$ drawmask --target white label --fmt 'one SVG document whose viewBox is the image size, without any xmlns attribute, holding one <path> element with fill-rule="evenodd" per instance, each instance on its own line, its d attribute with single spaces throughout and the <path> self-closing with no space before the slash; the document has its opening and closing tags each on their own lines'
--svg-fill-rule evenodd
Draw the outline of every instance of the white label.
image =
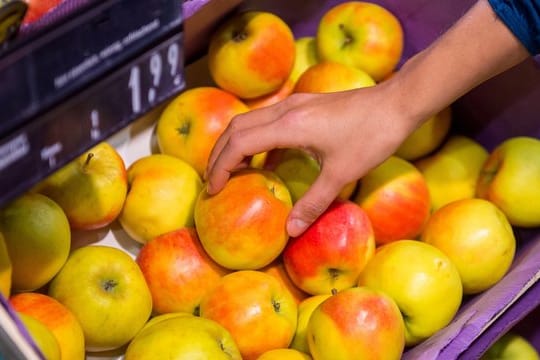
<svg viewBox="0 0 540 360">
<path fill-rule="evenodd" d="M 30 147 L 27 135 L 24 133 L 17 136 L 8 142 L 0 146 L 0 170 L 2 170 L 23 157 L 29 153 Z"/>
</svg>

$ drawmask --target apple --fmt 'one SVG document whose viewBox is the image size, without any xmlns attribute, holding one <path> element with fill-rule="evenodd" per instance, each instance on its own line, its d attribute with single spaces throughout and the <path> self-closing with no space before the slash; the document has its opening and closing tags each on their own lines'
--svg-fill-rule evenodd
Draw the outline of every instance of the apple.
<svg viewBox="0 0 540 360">
<path fill-rule="evenodd" d="M 3 235 L 0 232 L 0 295 L 5 298 L 9 297 L 11 292 L 12 272 L 12 265 L 9 256 L 7 248 Z"/>
<path fill-rule="evenodd" d="M 213 320 L 225 327 L 231 334 L 237 345 L 244 360 L 253 360 L 268 350 L 288 347 L 294 335 L 297 324 L 297 304 L 286 288 L 274 277 L 260 271 L 250 270 L 238 270 L 222 277 L 219 284 L 203 299 L 200 309 L 201 317 Z"/>
<path fill-rule="evenodd" d="M 205 252 L 201 245 L 196 232 L 194 228 L 181 228 L 158 236 L 143 245 L 138 254 L 136 260 L 145 278 L 152 295 L 153 313 L 160 314 L 178 312 L 185 312 L 197 315 L 201 300 L 207 292 L 216 285 L 219 280 L 227 271 L 212 260 Z"/>
<path fill-rule="evenodd" d="M 290 345 L 290 348 L 306 353 L 309 353 L 309 347 L 307 339 L 307 327 L 311 316 L 313 312 L 318 306 L 320 304 L 331 296 L 331 294 L 323 294 L 319 295 L 313 295 L 305 299 L 298 304 L 298 314 L 297 327 L 294 336 Z"/>
<path fill-rule="evenodd" d="M 30 316 L 23 313 L 15 313 L 18 317 L 34 344 L 37 348 L 45 360 L 60 360 L 61 358 L 60 347 L 55 337 L 48 327 L 46 326 L 38 320 Z"/>
<path fill-rule="evenodd" d="M 479 360 L 540 360 L 540 355 L 534 346 L 524 337 L 512 331 L 511 331 L 503 335 L 492 344 L 482 356 Z"/>
<path fill-rule="evenodd" d="M 312 360 L 311 356 L 306 353 L 294 349 L 286 348 L 276 349 L 270 350 L 260 355 L 256 360 Z"/>
<path fill-rule="evenodd" d="M 358 280 L 360 273 L 373 255 L 375 247 L 374 233 L 369 219 L 365 211 L 352 201 L 338 199 L 334 201 L 312 225 L 300 236 L 290 239 L 282 255 L 285 268 L 294 284 L 309 294 L 328 294 L 355 286 Z"/>
<path fill-rule="evenodd" d="M 402 239 L 414 239 L 419 236 L 430 214 L 431 205 L 427 183 L 422 173 L 410 162 L 395 156 L 390 156 L 378 166 L 372 169 L 361 178 L 359 190 L 353 199 L 368 215 L 374 229 L 376 244 L 379 245 Z"/>
<path fill-rule="evenodd" d="M 298 79 L 302 75 L 305 70 L 319 62 L 317 50 L 316 40 L 314 36 L 304 36 L 295 39 L 295 60 L 289 78 L 295 85 Z"/>
<path fill-rule="evenodd" d="M 70 310 L 78 320 L 84 332 L 86 350 L 92 352 L 116 349 L 126 344 L 139 332 L 150 317 L 152 309 L 152 297 L 141 270 L 133 258 L 123 250 L 114 247 L 103 245 L 83 246 L 73 251 L 60 271 L 51 282 L 48 291 L 49 295 L 56 299 Z"/>
<path fill-rule="evenodd" d="M 275 277 L 290 293 L 294 299 L 297 304 L 298 304 L 306 298 L 310 296 L 295 285 L 290 278 L 285 268 L 281 257 L 277 257 L 279 258 L 275 260 L 270 264 L 259 270 L 265 273 Z"/>
<path fill-rule="evenodd" d="M 325 12 L 319 22 L 316 34 L 317 52 L 321 61 L 331 60 L 344 63 L 366 71 L 375 81 L 380 81 L 394 71 L 401 57 L 403 50 L 404 36 L 402 27 L 396 16 L 383 6 L 374 3 L 362 1 L 347 1 L 334 6 Z"/>
<path fill-rule="evenodd" d="M 36 185 L 35 190 L 51 198 L 62 207 L 73 229 L 90 230 L 102 228 L 112 223 L 121 212 L 127 192 L 127 181 L 126 168 L 122 158 L 115 148 L 106 142 L 101 142 L 90 149 Z"/>
<path fill-rule="evenodd" d="M 25 0 L 28 6 L 27 10 L 22 22 L 22 25 L 27 25 L 37 21 L 42 17 L 49 12 L 53 10 L 60 4 L 65 0 Z"/>
<path fill-rule="evenodd" d="M 488 152 L 481 144 L 469 137 L 462 135 L 452 135 L 448 139 L 435 153 L 415 161 L 414 164 L 423 174 L 429 190 L 432 212 L 447 204 L 456 200 L 475 197 L 476 191 L 476 186 L 481 169 L 488 156 Z"/>
<path fill-rule="evenodd" d="M 189 89 L 181 93 L 168 104 L 159 117 L 156 126 L 156 139 L 160 152 L 180 158 L 195 168 L 201 177 L 207 166 L 209 155 L 217 139 L 225 129 L 234 116 L 249 110 L 245 103 L 232 94 L 219 88 L 208 86 L 203 86 Z"/>
<path fill-rule="evenodd" d="M 409 135 L 401 144 L 396 151 L 395 155 L 409 161 L 416 160 L 430 154 L 442 145 L 449 132 L 452 120 L 451 109 L 450 107 L 446 107 L 438 113 L 430 117 Z"/>
<path fill-rule="evenodd" d="M 451 322 L 455 316 L 461 304 L 463 296 L 461 280 L 457 267 L 452 263 L 451 259 L 435 246 L 420 241 L 407 239 L 395 241 L 378 247 L 374 255 L 361 274 L 358 282 L 358 286 L 363 286 L 383 292 L 393 299 L 401 311 L 405 324 L 406 346 L 413 346 L 428 338 Z"/>
<path fill-rule="evenodd" d="M 3 235 L 12 266 L 12 291 L 20 292 L 36 290 L 47 284 L 56 274 L 67 260 L 71 245 L 71 232 L 68 220 L 62 208 L 53 200 L 42 194 L 25 193 L 9 203 L 0 212 L 0 231 Z"/>
<path fill-rule="evenodd" d="M 127 171 L 129 188 L 123 208 L 118 219 L 124 231 L 132 238 L 142 244 L 157 236 L 182 227 L 192 227 L 194 223 L 193 215 L 196 200 L 203 186 L 201 178 L 195 169 L 184 161 L 171 155 L 161 154 L 151 154 L 140 158 L 130 165 Z"/>
<path fill-rule="evenodd" d="M 300 76 L 297 81 L 294 90 L 295 93 L 328 93 L 349 90 L 366 87 L 374 86 L 375 82 L 371 76 L 362 70 L 349 65 L 333 61 L 321 61 L 305 70 Z"/>
<path fill-rule="evenodd" d="M 58 344 L 62 360 L 85 360 L 85 347 L 84 334 L 81 326 L 74 314 L 66 307 L 55 299 L 45 294 L 34 292 L 23 292 L 12 295 L 8 300 L 12 308 L 16 311 L 27 315 L 39 321 L 47 327 L 53 334 Z"/>
<path fill-rule="evenodd" d="M 520 136 L 506 139 L 491 151 L 481 170 L 478 180 L 476 192 L 477 197 L 489 200 L 502 210 L 512 225 L 520 227 L 530 228 L 540 226 L 540 177 L 540 140 L 532 137 Z"/>
<path fill-rule="evenodd" d="M 313 312 L 310 318 L 307 329 L 307 337 L 311 356 L 317 360 L 375 359 L 400 359 L 404 349 L 405 337 L 405 327 L 400 311 L 393 299 L 384 293 L 367 287 L 354 287 L 339 292 L 322 302 Z"/>
<path fill-rule="evenodd" d="M 195 205 L 194 217 L 196 229 L 203 248 L 213 260 L 225 268 L 233 270 L 252 270 L 259 269 L 269 264 L 279 256 L 288 241 L 288 235 L 286 231 L 286 221 L 292 205 L 289 192 L 285 185 L 277 175 L 269 171 L 261 169 L 244 169 L 233 174 L 223 189 L 217 194 L 210 196 L 205 190 L 201 191 Z"/>
<path fill-rule="evenodd" d="M 262 11 L 245 11 L 236 14 L 229 18 L 214 31 L 210 39 L 208 54 L 208 65 L 211 76 L 215 83 L 221 88 L 245 99 L 256 98 L 274 92 L 288 79 L 293 67 L 295 59 L 295 40 L 292 32 L 288 25 L 279 17 L 273 13 Z"/>
<path fill-rule="evenodd" d="M 277 90 L 266 95 L 251 99 L 245 99 L 244 102 L 250 110 L 252 110 L 272 105 L 277 103 L 283 100 L 289 96 L 293 92 L 294 88 L 294 84 L 291 79 L 287 79 Z"/>
<path fill-rule="evenodd" d="M 456 266 L 460 274 L 464 295 L 477 294 L 495 285 L 506 273 L 512 264 L 516 249 L 516 239 L 511 225 L 503 212 L 493 203 L 483 199 L 474 198 L 457 200 L 442 207 L 432 214 L 421 236 L 421 240 L 438 248 L 446 254 Z"/>
<path fill-rule="evenodd" d="M 212 320 L 187 314 L 180 317 L 174 314 L 146 326 L 138 333 L 128 345 L 124 356 L 124 360 L 165 359 L 185 359 L 242 360 L 240 353 L 230 333 L 218 323 Z"/>
</svg>

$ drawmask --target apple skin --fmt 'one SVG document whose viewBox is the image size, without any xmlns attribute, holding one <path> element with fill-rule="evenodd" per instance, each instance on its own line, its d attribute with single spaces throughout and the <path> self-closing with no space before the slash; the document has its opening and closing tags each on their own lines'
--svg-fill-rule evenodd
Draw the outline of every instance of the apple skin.
<svg viewBox="0 0 540 360">
<path fill-rule="evenodd" d="M 0 295 L 7 299 L 11 295 L 12 270 L 12 266 L 7 249 L 7 247 L 3 236 L 0 232 Z"/>
<path fill-rule="evenodd" d="M 482 167 L 488 156 L 488 152 L 482 145 L 471 138 L 461 135 L 452 135 L 448 139 L 435 153 L 415 161 L 414 164 L 423 174 L 428 186 L 431 202 L 431 210 L 434 211 L 447 204 L 456 200 L 475 197 L 478 178 Z"/>
<path fill-rule="evenodd" d="M 53 298 L 45 294 L 34 292 L 23 292 L 12 295 L 8 300 L 14 310 L 32 317 L 44 324 L 52 333 L 57 341 L 60 351 L 62 360 L 85 360 L 85 345 L 84 334 L 81 326 L 74 314 L 65 306 Z"/>
<path fill-rule="evenodd" d="M 298 317 L 297 326 L 294 337 L 289 347 L 305 353 L 309 353 L 309 347 L 307 339 L 307 327 L 311 316 L 313 312 L 317 307 L 320 304 L 325 300 L 332 296 L 331 294 L 323 294 L 319 295 L 313 295 L 308 297 L 298 304 Z"/>
<path fill-rule="evenodd" d="M 213 260 L 225 268 L 233 270 L 252 270 L 259 269 L 271 263 L 280 255 L 288 240 L 288 235 L 286 231 L 286 221 L 292 205 L 288 189 L 278 176 L 269 171 L 261 169 L 244 169 L 233 174 L 223 189 L 218 193 L 211 196 L 205 190 L 201 191 L 195 206 L 194 219 L 199 238 L 204 249 Z"/>
<path fill-rule="evenodd" d="M 404 349 L 405 337 L 405 329 L 401 314 L 395 302 L 387 295 L 382 292 L 364 287 L 353 287 L 337 293 L 321 303 L 313 312 L 309 321 L 307 331 L 307 337 L 311 356 L 316 360 L 378 359 L 400 359 Z"/>
<path fill-rule="evenodd" d="M 61 358 L 60 347 L 55 337 L 48 327 L 38 320 L 30 316 L 23 313 L 17 313 L 18 318 L 23 324 L 35 344 L 43 356 L 47 360 L 60 360 Z"/>
<path fill-rule="evenodd" d="M 505 214 L 512 225 L 527 228 L 531 228 L 540 226 L 540 177 L 540 140 L 532 137 L 520 136 L 506 139 L 492 150 L 482 168 L 478 180 L 476 192 L 477 197 L 489 200 L 499 207 Z"/>
<path fill-rule="evenodd" d="M 222 326 L 216 322 L 208 319 L 187 314 L 183 316 L 169 316 L 146 326 L 134 337 L 127 347 L 124 358 L 126 360 L 175 359 L 182 360 L 198 359 L 233 360 L 242 360 L 239 350 L 230 333 Z"/>
<path fill-rule="evenodd" d="M 238 347 L 244 360 L 253 360 L 268 350 L 288 347 L 294 335 L 297 324 L 297 304 L 286 288 L 274 277 L 260 271 L 250 270 L 240 270 L 226 275 L 222 278 L 220 282 L 205 298 L 201 304 L 200 311 L 201 316 L 218 322 L 230 332 Z"/>
<path fill-rule="evenodd" d="M 272 263 L 259 270 L 265 273 L 273 276 L 288 290 L 294 299 L 297 304 L 298 304 L 305 299 L 311 295 L 306 293 L 297 287 L 292 281 L 287 273 L 282 260 L 281 257 L 276 258 Z"/>
<path fill-rule="evenodd" d="M 51 198 L 62 207 L 73 229 L 84 230 L 100 229 L 112 223 L 118 216 L 122 209 L 127 192 L 127 176 L 125 164 L 122 158 L 115 148 L 106 142 L 101 142 L 90 149 L 36 185 L 35 190 Z"/>
<path fill-rule="evenodd" d="M 152 154 L 140 158 L 130 165 L 128 169 L 128 176 L 129 190 L 121 213 L 118 219 L 124 231 L 132 238 L 142 244 L 159 235 L 183 227 L 192 227 L 194 223 L 193 215 L 196 200 L 203 186 L 202 181 L 195 169 L 186 162 L 173 156 L 164 154 Z"/>
<path fill-rule="evenodd" d="M 207 255 L 201 245 L 196 232 L 194 228 L 181 228 L 176 230 L 160 235 L 143 245 L 138 254 L 136 260 L 145 278 L 152 295 L 153 310 L 154 314 L 160 314 L 176 312 L 185 312 L 197 315 L 200 302 L 204 296 L 228 271 L 217 264 Z"/>
<path fill-rule="evenodd" d="M 166 106 L 159 118 L 156 125 L 156 140 L 161 153 L 177 157 L 185 161 L 196 169 L 200 177 L 204 174 L 210 153 L 217 139 L 223 132 L 234 116 L 249 110 L 245 103 L 232 94 L 216 87 L 204 86 L 189 89 L 181 93 Z"/>
<path fill-rule="evenodd" d="M 282 255 L 285 268 L 294 284 L 304 291 L 311 295 L 330 294 L 356 285 L 359 275 L 374 253 L 375 243 L 373 229 L 366 213 L 354 202 L 346 200 L 335 200 L 311 226 L 302 235 L 290 239 Z"/>
<path fill-rule="evenodd" d="M 288 348 L 281 349 L 276 349 L 270 350 L 266 352 L 259 356 L 256 360 L 312 360 L 311 356 L 306 353 L 301 352 L 297 350 Z"/>
<path fill-rule="evenodd" d="M 414 239 L 419 236 L 430 214 L 431 205 L 427 183 L 421 172 L 410 162 L 395 156 L 391 156 L 371 170 L 360 179 L 359 189 L 353 200 L 366 211 L 374 229 L 376 244 L 379 245 L 402 239 Z"/>
<path fill-rule="evenodd" d="M 404 38 L 403 30 L 398 18 L 385 8 L 374 3 L 359 1 L 349 1 L 337 5 L 327 11 L 321 18 L 316 32 L 317 52 L 321 61 L 328 60 L 342 62 L 366 71 L 376 82 L 380 81 L 390 74 L 396 67 L 402 55 Z"/>
<path fill-rule="evenodd" d="M 430 117 L 409 135 L 396 150 L 395 155 L 409 161 L 413 161 L 426 156 L 430 154 L 443 144 L 449 132 L 452 121 L 451 107 L 446 107 L 438 113 Z"/>
<path fill-rule="evenodd" d="M 444 252 L 456 266 L 460 274 L 464 295 L 477 294 L 496 284 L 506 273 L 512 264 L 516 249 L 516 240 L 511 225 L 503 212 L 492 203 L 483 199 L 474 198 L 457 200 L 442 207 L 432 214 L 421 236 L 421 240 L 438 248 Z"/>
<path fill-rule="evenodd" d="M 452 321 L 460 307 L 463 296 L 461 280 L 458 270 L 449 257 L 436 247 L 416 240 L 399 240 L 379 247 L 360 276 L 358 286 L 364 286 L 384 292 L 394 300 L 403 315 L 406 332 L 406 346 L 415 345 L 431 336 Z"/>
<path fill-rule="evenodd" d="M 27 25 L 37 21 L 47 13 L 55 8 L 65 0 L 25 0 L 28 6 L 28 8 L 21 25 Z"/>
<path fill-rule="evenodd" d="M 287 79 L 277 90 L 266 95 L 251 99 L 245 99 L 244 102 L 250 110 L 253 110 L 275 104 L 283 100 L 289 96 L 293 92 L 294 88 L 294 84 L 291 79 Z"/>
<path fill-rule="evenodd" d="M 211 77 L 219 87 L 244 99 L 256 98 L 276 91 L 288 78 L 293 68 L 295 57 L 295 42 L 293 34 L 288 25 L 279 17 L 269 12 L 259 11 L 244 11 L 231 17 L 215 30 L 210 39 L 208 54 L 208 64 Z"/>
<path fill-rule="evenodd" d="M 313 65 L 317 64 L 319 61 L 316 45 L 316 40 L 314 36 L 304 36 L 295 39 L 295 59 L 293 67 L 289 77 L 293 84 L 297 84 L 296 83 L 298 79 L 307 69 Z"/>
<path fill-rule="evenodd" d="M 533 345 L 524 337 L 511 331 L 505 334 L 492 344 L 479 360 L 540 360 L 540 355 Z"/>
<path fill-rule="evenodd" d="M 54 277 L 64 264 L 68 257 L 71 246 L 71 232 L 68 220 L 63 210 L 56 202 L 44 195 L 36 193 L 25 193 L 6 205 L 4 208 L 0 209 L 0 231 L 4 238 L 12 266 L 12 277 L 11 292 L 33 291 L 44 286 Z"/>
<path fill-rule="evenodd" d="M 372 77 L 362 70 L 356 68 L 349 65 L 333 61 L 321 61 L 305 70 L 300 76 L 295 85 L 293 93 L 328 93 L 349 90 L 359 88 L 374 86 L 376 84 Z"/>
<path fill-rule="evenodd" d="M 126 344 L 139 332 L 150 317 L 152 309 L 152 296 L 140 268 L 132 257 L 124 251 L 110 246 L 100 245 L 83 246 L 74 250 L 61 270 L 51 282 L 48 291 L 49 295 L 56 299 L 70 310 L 78 320 L 84 332 L 86 350 L 91 352 L 117 349 Z"/>
</svg>

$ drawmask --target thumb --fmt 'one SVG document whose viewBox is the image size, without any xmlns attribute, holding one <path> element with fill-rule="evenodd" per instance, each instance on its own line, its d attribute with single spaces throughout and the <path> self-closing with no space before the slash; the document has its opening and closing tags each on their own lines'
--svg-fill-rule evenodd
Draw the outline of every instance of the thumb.
<svg viewBox="0 0 540 360">
<path fill-rule="evenodd" d="M 290 237 L 296 237 L 300 235 L 323 213 L 339 194 L 342 187 L 325 172 L 321 172 L 316 180 L 307 191 L 294 205 L 288 218 L 287 225 L 287 231 Z"/>
</svg>

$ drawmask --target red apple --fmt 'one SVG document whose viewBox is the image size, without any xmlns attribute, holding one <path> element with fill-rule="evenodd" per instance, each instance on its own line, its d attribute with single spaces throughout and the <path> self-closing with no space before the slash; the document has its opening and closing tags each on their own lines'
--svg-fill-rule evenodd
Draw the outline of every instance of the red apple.
<svg viewBox="0 0 540 360">
<path fill-rule="evenodd" d="M 333 61 L 323 61 L 311 66 L 302 73 L 298 79 L 293 92 L 298 93 L 302 92 L 306 93 L 326 93 L 349 90 L 359 88 L 374 86 L 375 82 L 373 78 L 364 71 L 349 65 Z"/>
<path fill-rule="evenodd" d="M 141 249 L 136 260 L 142 271 L 152 295 L 153 312 L 159 314 L 178 312 L 185 312 L 197 315 L 201 300 L 208 291 L 216 285 L 219 280 L 227 271 L 212 260 L 203 249 L 194 228 L 182 228 L 160 235 L 146 243 Z"/>
<path fill-rule="evenodd" d="M 22 23 L 24 25 L 32 23 L 38 20 L 42 17 L 48 12 L 52 10 L 64 0 L 26 0 L 28 7 L 27 11 Z"/>
<path fill-rule="evenodd" d="M 361 272 L 368 261 L 374 254 L 375 244 L 373 229 L 365 211 L 352 201 L 338 199 L 334 201 L 326 211 L 302 234 L 298 237 L 290 239 L 283 253 L 283 259 L 286 270 L 294 284 L 309 294 L 327 294 L 355 286 Z"/>
<path fill-rule="evenodd" d="M 236 270 L 259 269 L 269 264 L 279 256 L 287 242 L 286 221 L 292 205 L 290 194 L 287 188 L 278 176 L 269 171 L 261 169 L 246 169 L 233 174 L 223 189 L 218 193 L 211 196 L 204 190 L 200 193 L 195 205 L 194 219 L 199 238 L 203 247 L 212 259 L 225 268 Z"/>
<path fill-rule="evenodd" d="M 377 245 L 383 244 L 402 239 L 414 239 L 419 236 L 430 214 L 431 203 L 427 183 L 422 173 L 410 162 L 395 156 L 391 156 L 378 166 L 370 171 L 360 179 L 360 188 L 353 200 L 366 211 L 373 226 Z"/>
</svg>

